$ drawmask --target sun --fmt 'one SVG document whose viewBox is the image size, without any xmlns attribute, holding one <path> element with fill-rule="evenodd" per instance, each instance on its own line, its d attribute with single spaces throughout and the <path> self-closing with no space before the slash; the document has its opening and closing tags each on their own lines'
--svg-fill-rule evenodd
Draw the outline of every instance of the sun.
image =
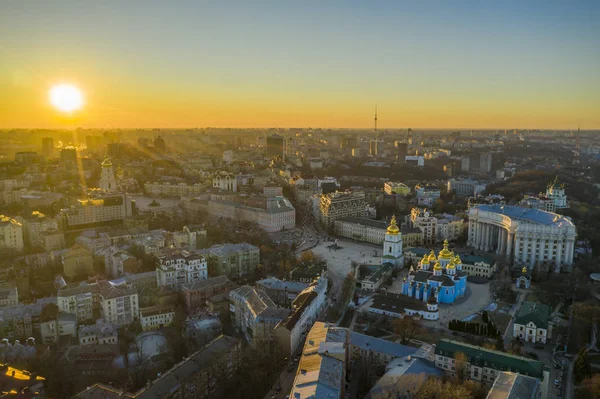
<svg viewBox="0 0 600 399">
<path fill-rule="evenodd" d="M 65 83 L 59 84 L 52 87 L 49 92 L 49 99 L 51 104 L 60 111 L 70 113 L 81 109 L 83 105 L 83 95 L 80 89 L 74 85 Z"/>
</svg>

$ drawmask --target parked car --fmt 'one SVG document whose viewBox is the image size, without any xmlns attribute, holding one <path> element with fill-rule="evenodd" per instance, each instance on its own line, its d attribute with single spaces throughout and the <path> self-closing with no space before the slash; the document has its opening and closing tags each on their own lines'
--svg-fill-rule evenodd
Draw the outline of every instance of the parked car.
<svg viewBox="0 0 600 399">
<path fill-rule="evenodd" d="M 554 381 L 554 385 L 557 386 L 559 386 L 560 382 L 559 379 L 555 379 Z"/>
<path fill-rule="evenodd" d="M 534 345 L 534 348 L 537 349 L 544 349 L 544 344 L 540 342 L 536 342 Z"/>
</svg>

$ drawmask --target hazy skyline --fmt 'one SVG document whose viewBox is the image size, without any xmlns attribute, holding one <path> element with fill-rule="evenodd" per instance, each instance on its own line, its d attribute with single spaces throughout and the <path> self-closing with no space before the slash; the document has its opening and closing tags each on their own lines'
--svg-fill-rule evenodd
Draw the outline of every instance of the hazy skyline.
<svg viewBox="0 0 600 399">
<path fill-rule="evenodd" d="M 388 1 L 329 3 L 253 2 L 224 2 L 201 4 L 195 1 L 159 2 L 26 1 L 0 3 L 0 128 L 123 127 L 371 127 L 375 103 L 379 110 L 379 127 L 447 128 L 600 128 L 600 2 L 432 2 L 415 3 Z M 72 120 L 62 117 L 48 104 L 48 91 L 52 85 L 63 82 L 77 84 L 85 94 L 85 108 Z"/>
</svg>

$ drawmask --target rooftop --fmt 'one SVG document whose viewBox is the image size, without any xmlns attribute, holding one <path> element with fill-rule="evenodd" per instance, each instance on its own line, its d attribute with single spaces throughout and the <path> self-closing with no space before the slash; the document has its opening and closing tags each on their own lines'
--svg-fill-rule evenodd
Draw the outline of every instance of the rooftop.
<svg viewBox="0 0 600 399">
<path fill-rule="evenodd" d="M 234 284 L 227 278 L 226 274 L 221 276 L 219 276 L 197 281 L 183 284 L 181 286 L 181 291 L 193 291 L 209 289 L 215 288 L 229 283 Z"/>
<path fill-rule="evenodd" d="M 358 333 L 354 332 L 350 332 L 350 344 L 365 350 L 370 350 L 377 353 L 382 353 L 399 358 L 403 358 L 415 354 L 419 348 L 402 345 L 394 342 Z"/>
<path fill-rule="evenodd" d="M 388 293 L 380 293 L 382 294 L 377 294 L 373 297 L 373 301 L 370 307 L 373 308 L 396 313 L 404 313 L 405 309 L 423 310 L 427 311 L 427 307 L 426 303 L 417 299 L 403 295 Z"/>
<path fill-rule="evenodd" d="M 276 290 L 283 290 L 294 293 L 298 293 L 305 289 L 310 284 L 301 282 L 291 281 L 284 281 L 279 279 L 275 277 L 269 277 L 255 282 L 258 285 L 260 285 L 266 288 Z"/>
<path fill-rule="evenodd" d="M 461 352 L 465 354 L 471 364 L 475 364 L 479 366 L 485 366 L 502 371 L 507 371 L 518 372 L 538 378 L 543 378 L 544 365 L 539 361 L 484 348 L 477 346 L 448 339 L 443 338 L 438 341 L 435 350 L 436 355 L 440 355 L 448 357 L 454 357 L 455 353 Z"/>
<path fill-rule="evenodd" d="M 532 321 L 535 324 L 537 328 L 543 328 L 547 329 L 548 325 L 551 315 L 552 311 L 551 307 L 540 303 L 534 302 L 523 302 L 523 303 L 516 316 L 515 323 L 518 324 L 525 325 Z"/>
<path fill-rule="evenodd" d="M 540 381 L 536 378 L 522 375 L 518 373 L 504 372 L 498 373 L 498 375 L 491 389 L 488 393 L 487 399 L 528 399 L 537 397 L 541 390 L 541 386 Z"/>
<path fill-rule="evenodd" d="M 536 224 L 548 226 L 562 227 L 566 225 L 571 227 L 575 225 L 570 220 L 563 216 L 554 213 L 532 208 L 524 208 L 516 206 L 511 206 L 499 204 L 493 204 L 489 205 L 485 204 L 473 209 L 477 209 L 485 211 L 502 214 L 516 220 L 520 220 Z"/>
</svg>

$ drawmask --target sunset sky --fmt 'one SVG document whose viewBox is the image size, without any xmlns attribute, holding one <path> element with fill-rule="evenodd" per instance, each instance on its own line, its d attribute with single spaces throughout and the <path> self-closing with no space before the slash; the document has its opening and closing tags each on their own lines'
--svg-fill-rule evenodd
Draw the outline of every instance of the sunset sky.
<svg viewBox="0 0 600 399">
<path fill-rule="evenodd" d="M 378 104 L 380 128 L 444 128 L 600 128 L 600 1 L 313 1 L 95 1 L 30 0 L 0 2 L 0 128 L 121 127 L 371 127 L 374 107 Z M 48 92 L 55 83 L 74 83 L 85 93 L 85 109 L 70 118 L 61 115 L 48 103 Z"/>
</svg>

